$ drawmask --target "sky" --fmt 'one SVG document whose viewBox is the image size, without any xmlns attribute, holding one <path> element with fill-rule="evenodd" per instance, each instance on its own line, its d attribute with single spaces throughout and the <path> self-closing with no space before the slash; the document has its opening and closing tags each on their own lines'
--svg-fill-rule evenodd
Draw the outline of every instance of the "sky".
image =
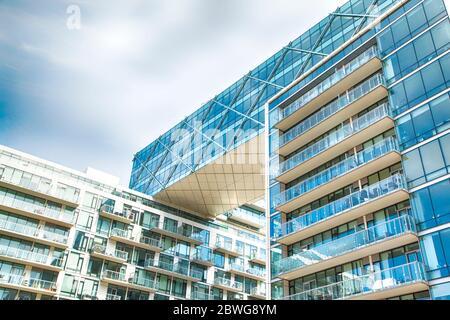
<svg viewBox="0 0 450 320">
<path fill-rule="evenodd" d="M 338 0 L 301 1 L 297 0 L 122 0 L 113 2 L 108 0 L 74 1 L 36 0 L 0 0 L 0 144 L 82 171 L 89 166 L 120 177 L 122 185 L 128 185 L 133 155 L 198 108 L 279 50 L 345 2 Z"/>
</svg>

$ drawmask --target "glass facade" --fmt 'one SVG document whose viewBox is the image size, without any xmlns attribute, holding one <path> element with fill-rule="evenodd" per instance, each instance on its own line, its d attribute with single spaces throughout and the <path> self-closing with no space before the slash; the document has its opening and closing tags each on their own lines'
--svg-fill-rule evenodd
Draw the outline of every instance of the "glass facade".
<svg viewBox="0 0 450 320">
<path fill-rule="evenodd" d="M 373 25 L 367 28 L 361 27 L 360 33 L 327 58 L 327 62 L 319 62 L 314 72 L 308 73 L 269 100 L 269 159 L 268 212 L 270 216 L 270 241 L 271 297 L 275 299 L 304 300 L 375 299 L 405 300 L 414 299 L 450 299 L 449 253 L 450 247 L 450 201 L 447 195 L 450 190 L 450 112 L 449 96 L 450 74 L 450 21 L 443 0 L 412 0 L 390 5 L 388 10 L 381 11 Z M 383 107 L 383 113 L 375 113 Z"/>
<path fill-rule="evenodd" d="M 358 0 L 349 2 L 342 6 L 260 65 L 219 94 L 181 122 L 135 155 L 130 183 L 130 188 L 150 195 L 154 195 L 221 156 L 264 131 L 264 107 L 268 100 L 302 75 L 310 71 L 330 53 L 338 48 L 360 30 L 373 21 L 373 16 L 382 14 L 395 4 L 397 0 L 378 0 L 376 6 L 372 5 L 373 0 Z M 330 60 L 313 73 L 322 72 L 324 66 L 330 66 Z M 348 73 L 353 67 L 341 70 Z"/>
</svg>

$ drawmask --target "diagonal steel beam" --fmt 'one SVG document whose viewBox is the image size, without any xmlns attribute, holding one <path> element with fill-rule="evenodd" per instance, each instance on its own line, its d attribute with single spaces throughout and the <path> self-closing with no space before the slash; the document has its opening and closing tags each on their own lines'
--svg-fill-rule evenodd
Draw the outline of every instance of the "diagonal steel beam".
<svg viewBox="0 0 450 320">
<path fill-rule="evenodd" d="M 248 75 L 245 76 L 256 81 L 258 81 L 272 86 L 276 87 L 280 89 L 284 89 L 284 87 L 274 83 L 264 80 Z"/>
<path fill-rule="evenodd" d="M 285 49 L 290 50 L 295 52 L 304 53 L 319 55 L 323 56 L 327 56 L 328 55 L 320 52 L 307 50 L 306 50 L 293 47 L 287 46 L 286 45 Z"/>
</svg>

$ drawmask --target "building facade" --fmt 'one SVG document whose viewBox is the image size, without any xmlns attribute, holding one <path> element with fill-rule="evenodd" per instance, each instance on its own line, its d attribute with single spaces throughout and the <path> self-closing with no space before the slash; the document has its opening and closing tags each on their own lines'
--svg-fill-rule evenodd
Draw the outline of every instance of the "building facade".
<svg viewBox="0 0 450 320">
<path fill-rule="evenodd" d="M 348 40 L 338 36 L 328 39 L 333 52 L 317 50 L 316 54 L 327 54 L 320 62 L 268 101 L 269 174 L 267 195 L 270 219 L 270 255 L 271 295 L 272 299 L 305 300 L 377 299 L 450 299 L 450 105 L 449 95 L 450 73 L 450 25 L 448 13 L 443 0 L 378 1 L 374 0 L 364 16 L 370 22 L 355 31 Z M 349 1 L 340 11 L 351 11 L 350 7 L 360 5 L 362 1 Z M 348 14 L 348 23 L 361 16 Z"/>
<path fill-rule="evenodd" d="M 224 300 L 264 299 L 266 295 L 264 219 L 257 207 L 246 207 L 233 210 L 215 219 L 205 219 L 196 214 L 154 201 L 151 197 L 119 186 L 116 178 L 89 168 L 84 174 L 0 145 L 0 299 L 68 299 L 91 300 L 97 299 L 122 300 L 156 300 L 171 299 Z"/>
</svg>

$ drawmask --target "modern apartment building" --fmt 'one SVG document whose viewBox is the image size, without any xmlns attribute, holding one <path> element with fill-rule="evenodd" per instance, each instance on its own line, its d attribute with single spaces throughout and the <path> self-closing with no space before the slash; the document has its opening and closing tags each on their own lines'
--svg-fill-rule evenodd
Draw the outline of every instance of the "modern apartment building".
<svg viewBox="0 0 450 320">
<path fill-rule="evenodd" d="M 114 177 L 89 168 L 84 174 L 0 145 L 0 299 L 67 299 L 152 300 L 175 299 L 220 300 L 262 299 L 266 297 L 265 265 L 266 247 L 264 232 L 265 220 L 257 206 L 244 207 L 231 210 L 214 219 L 201 218 L 197 213 L 187 211 L 155 201 L 149 196 L 121 187 Z"/>
<path fill-rule="evenodd" d="M 375 299 L 450 299 L 450 100 L 449 95 L 450 73 L 450 23 L 443 0 L 377 1 L 349 1 L 302 36 L 297 45 L 300 49 L 304 43 L 322 43 L 310 53 L 319 61 L 268 101 L 269 120 L 268 124 L 269 154 L 268 201 L 270 220 L 270 251 L 271 297 L 275 299 L 302 300 Z"/>
</svg>

